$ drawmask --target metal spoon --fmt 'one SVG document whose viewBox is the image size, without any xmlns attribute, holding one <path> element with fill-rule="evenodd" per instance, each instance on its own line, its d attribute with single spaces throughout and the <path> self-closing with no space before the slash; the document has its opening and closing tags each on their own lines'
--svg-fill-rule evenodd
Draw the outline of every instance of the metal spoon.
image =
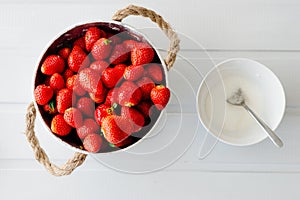
<svg viewBox="0 0 300 200">
<path fill-rule="evenodd" d="M 233 105 L 240 106 L 244 107 L 247 111 L 255 120 L 267 133 L 272 142 L 278 147 L 282 147 L 283 146 L 283 142 L 281 140 L 271 129 L 265 122 L 261 119 L 246 105 L 245 100 L 243 96 L 242 90 L 239 88 L 237 92 L 234 93 L 231 97 L 226 100 L 228 103 Z"/>
</svg>

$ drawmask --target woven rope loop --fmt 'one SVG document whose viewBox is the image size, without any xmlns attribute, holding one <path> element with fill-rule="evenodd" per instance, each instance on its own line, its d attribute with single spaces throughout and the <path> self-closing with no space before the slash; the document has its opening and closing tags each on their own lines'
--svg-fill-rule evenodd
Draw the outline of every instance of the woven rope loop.
<svg viewBox="0 0 300 200">
<path fill-rule="evenodd" d="M 46 168 L 49 173 L 55 176 L 63 176 L 71 174 L 73 171 L 85 161 L 87 155 L 85 154 L 80 153 L 76 152 L 73 157 L 68 160 L 65 164 L 60 167 L 56 166 L 56 165 L 51 163 L 47 155 L 43 149 L 41 147 L 37 138 L 35 134 L 34 127 L 35 129 L 36 110 L 33 103 L 30 103 L 30 104 L 27 109 L 26 120 L 26 126 L 25 133 L 26 137 L 32 148 L 35 156 L 35 159 L 39 162 Z"/>
<path fill-rule="evenodd" d="M 170 44 L 168 52 L 168 54 L 164 60 L 168 70 L 170 70 L 174 63 L 176 59 L 177 52 L 178 52 L 180 48 L 179 45 L 180 41 L 177 34 L 175 32 L 169 24 L 158 14 L 152 10 L 151 10 L 141 7 L 133 5 L 129 5 L 129 6 L 116 12 L 113 16 L 112 19 L 116 21 L 121 21 L 128 16 L 133 15 L 141 16 L 146 17 L 150 19 L 158 25 L 169 39 L 170 40 Z"/>
</svg>

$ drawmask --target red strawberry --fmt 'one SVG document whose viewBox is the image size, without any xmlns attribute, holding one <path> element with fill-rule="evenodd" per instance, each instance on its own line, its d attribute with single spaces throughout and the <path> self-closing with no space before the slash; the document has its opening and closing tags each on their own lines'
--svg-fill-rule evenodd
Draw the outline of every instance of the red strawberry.
<svg viewBox="0 0 300 200">
<path fill-rule="evenodd" d="M 113 104 L 118 102 L 117 95 L 118 97 L 118 88 L 116 87 L 111 89 L 110 89 L 107 94 L 105 101 L 105 104 L 110 106 L 113 105 Z"/>
<path fill-rule="evenodd" d="M 93 93 L 89 93 L 89 95 L 94 102 L 96 103 L 100 103 L 104 102 L 108 91 L 105 87 L 103 87 L 102 92 L 103 93 L 97 93 L 99 92 Z"/>
<path fill-rule="evenodd" d="M 144 43 L 139 43 L 139 44 L 135 46 L 131 52 L 131 61 L 133 65 L 138 66 L 136 65 L 141 65 L 149 63 L 153 60 L 154 56 L 154 50 L 148 44 Z"/>
<path fill-rule="evenodd" d="M 96 71 L 100 74 L 102 74 L 103 71 L 108 67 L 109 67 L 109 65 L 106 61 L 100 60 L 96 60 L 98 61 L 93 61 L 95 62 L 91 63 L 90 68 Z"/>
<path fill-rule="evenodd" d="M 145 100 L 150 99 L 150 96 L 151 90 L 155 87 L 155 83 L 149 78 L 147 77 L 143 77 L 136 82 L 137 86 L 141 89 L 142 93 L 142 99 Z"/>
<path fill-rule="evenodd" d="M 54 116 L 51 122 L 51 128 L 52 132 L 60 136 L 65 136 L 69 134 L 71 132 L 72 128 L 71 126 L 70 126 L 66 123 L 62 114 L 56 114 L 58 115 Z"/>
<path fill-rule="evenodd" d="M 103 83 L 107 88 L 111 88 L 115 87 L 118 82 L 122 79 L 126 65 L 124 64 L 119 64 L 112 68 L 106 68 L 103 72 L 101 78 L 101 79 Z"/>
<path fill-rule="evenodd" d="M 143 101 L 141 102 L 137 105 L 137 109 L 142 113 L 145 118 L 151 117 L 153 112 L 154 105 L 151 102 L 147 101 Z"/>
<path fill-rule="evenodd" d="M 170 90 L 166 87 L 163 85 L 157 85 L 156 87 L 151 90 L 150 97 L 152 101 L 158 110 L 162 110 L 167 104 L 169 100 L 170 96 Z"/>
<path fill-rule="evenodd" d="M 101 136 L 95 133 L 92 133 L 85 137 L 84 142 L 83 140 L 83 145 L 86 151 L 87 150 L 89 152 L 95 153 L 99 151 L 101 149 L 102 145 L 102 140 Z"/>
<path fill-rule="evenodd" d="M 120 87 L 118 90 L 118 101 L 120 105 L 129 107 L 137 105 L 140 101 L 142 97 L 142 93 L 138 86 L 132 82 L 130 81 L 125 81 Z"/>
<path fill-rule="evenodd" d="M 86 69 L 81 70 L 78 75 L 79 76 L 79 80 L 80 84 L 84 90 L 85 89 L 88 92 L 94 94 L 101 94 L 103 89 L 103 87 L 102 83 L 100 79 L 100 75 L 94 70 L 90 68 L 86 68 Z"/>
<path fill-rule="evenodd" d="M 48 113 L 50 114 L 54 114 L 57 113 L 57 110 L 55 106 L 55 101 L 51 100 L 51 101 L 43 106 L 43 110 Z"/>
<path fill-rule="evenodd" d="M 134 143 L 134 141 L 133 137 L 129 137 L 127 138 L 121 142 L 117 144 L 114 144 L 114 146 L 121 148 L 128 146 Z"/>
<path fill-rule="evenodd" d="M 56 103 L 58 112 L 63 114 L 67 108 L 71 107 L 72 105 L 72 90 L 68 89 L 69 88 L 66 88 L 59 90 L 56 97 Z"/>
<path fill-rule="evenodd" d="M 102 60 L 106 58 L 110 55 L 111 49 L 112 47 L 110 43 L 112 41 L 105 38 L 100 38 L 100 39 L 96 41 L 92 47 L 91 52 L 94 59 L 98 60 Z"/>
<path fill-rule="evenodd" d="M 141 130 L 145 123 L 145 120 L 143 114 L 142 114 L 137 110 L 135 108 L 129 107 L 122 107 L 121 110 L 121 116 L 122 116 L 130 120 L 130 124 L 131 122 L 133 126 L 133 132 L 137 132 Z"/>
<path fill-rule="evenodd" d="M 146 75 L 153 79 L 156 83 L 160 83 L 163 79 L 163 74 L 161 66 L 158 64 L 152 63 L 154 64 L 149 64 L 146 68 Z"/>
<path fill-rule="evenodd" d="M 83 123 L 83 119 L 82 114 L 79 110 L 79 109 L 73 107 L 69 107 L 71 108 L 66 109 L 64 113 L 64 118 L 68 125 L 69 124 L 71 127 L 76 128 L 81 127 Z"/>
<path fill-rule="evenodd" d="M 92 133 L 97 133 L 100 129 L 99 125 L 98 125 L 94 119 L 88 118 L 86 119 L 85 119 L 82 126 L 76 129 L 77 133 L 77 134 L 81 140 L 82 139 L 83 139 L 88 135 Z"/>
<path fill-rule="evenodd" d="M 63 75 L 62 75 L 65 81 L 67 81 L 68 78 L 74 75 L 74 73 L 71 69 L 67 68 L 63 73 Z"/>
<path fill-rule="evenodd" d="M 83 50 L 85 50 L 85 41 L 83 37 L 79 38 L 78 39 L 74 41 L 73 46 L 78 46 Z"/>
<path fill-rule="evenodd" d="M 81 112 L 87 116 L 92 117 L 94 116 L 95 104 L 92 99 L 91 99 L 87 97 L 84 97 L 80 98 L 77 102 L 76 106 Z"/>
<path fill-rule="evenodd" d="M 129 53 L 130 52 L 140 43 L 134 40 L 126 40 L 122 43 Z"/>
<path fill-rule="evenodd" d="M 63 48 L 58 51 L 58 54 L 65 60 L 67 60 L 69 55 L 71 51 L 70 48 L 66 47 Z"/>
<path fill-rule="evenodd" d="M 94 116 L 95 115 L 96 122 L 101 126 L 102 124 L 102 120 L 106 117 L 113 114 L 113 109 L 115 109 L 111 106 L 104 104 L 99 105 L 96 109 L 95 112 Z"/>
<path fill-rule="evenodd" d="M 65 87 L 65 83 L 64 79 L 60 74 L 56 73 L 54 73 L 50 78 L 49 83 L 51 88 L 55 91 L 57 91 L 64 88 Z"/>
<path fill-rule="evenodd" d="M 76 74 L 72 76 L 67 79 L 66 83 L 66 87 L 74 92 L 76 95 L 81 96 L 85 95 L 86 93 L 86 91 L 84 90 L 79 82 L 78 75 Z"/>
<path fill-rule="evenodd" d="M 39 85 L 35 88 L 34 93 L 35 99 L 37 104 L 42 105 L 43 105 L 47 104 L 52 97 L 53 95 L 53 89 L 49 86 L 47 86 L 44 84 L 40 85 Z"/>
<path fill-rule="evenodd" d="M 112 51 L 110 56 L 109 59 L 110 63 L 115 65 L 118 64 L 126 62 L 129 59 L 130 51 L 126 51 L 128 50 L 122 45 L 124 44 L 117 44 Z"/>
<path fill-rule="evenodd" d="M 79 71 L 79 69 L 85 68 L 89 66 L 90 62 L 89 58 L 85 52 L 78 46 L 74 46 L 68 58 L 68 63 L 69 67 L 72 71 L 77 72 Z"/>
<path fill-rule="evenodd" d="M 55 73 L 59 73 L 63 72 L 63 71 L 65 67 L 65 63 L 63 58 L 58 55 L 51 55 L 47 56 L 43 63 L 41 67 L 41 71 L 42 73 L 47 75 L 51 75 Z"/>
<path fill-rule="evenodd" d="M 98 29 L 100 28 L 94 27 L 90 27 L 86 32 L 84 37 L 85 41 L 85 49 L 88 51 L 90 51 L 93 45 L 96 41 L 102 37 L 102 30 Z"/>
<path fill-rule="evenodd" d="M 144 67 L 141 65 L 135 66 L 133 65 L 129 65 L 131 66 L 126 67 L 123 75 L 124 79 L 131 81 L 134 81 L 140 78 L 144 73 Z"/>
<path fill-rule="evenodd" d="M 130 136 L 132 133 L 133 128 L 132 125 L 129 120 L 121 116 L 111 115 L 106 117 L 102 120 L 102 131 L 106 140 L 112 144 L 117 144 L 121 142 Z"/>
</svg>

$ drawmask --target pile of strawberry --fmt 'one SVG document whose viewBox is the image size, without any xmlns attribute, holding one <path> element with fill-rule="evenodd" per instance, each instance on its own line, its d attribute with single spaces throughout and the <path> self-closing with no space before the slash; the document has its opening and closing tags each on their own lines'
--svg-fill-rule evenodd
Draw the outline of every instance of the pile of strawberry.
<svg viewBox="0 0 300 200">
<path fill-rule="evenodd" d="M 82 142 L 81 148 L 90 152 L 100 152 L 109 147 L 120 147 L 131 144 L 130 136 L 141 131 L 151 121 L 152 113 L 159 112 L 167 106 L 170 96 L 170 91 L 165 85 L 165 79 L 161 64 L 154 62 L 158 56 L 148 43 L 139 41 L 133 38 L 123 37 L 116 33 L 105 31 L 101 27 L 93 26 L 85 30 L 80 37 L 76 38 L 69 43 L 61 46 L 53 52 L 48 53 L 41 63 L 38 70 L 40 80 L 36 84 L 34 92 L 36 102 L 39 106 L 43 116 L 49 118 L 51 131 L 61 138 L 69 136 L 80 138 Z"/>
</svg>

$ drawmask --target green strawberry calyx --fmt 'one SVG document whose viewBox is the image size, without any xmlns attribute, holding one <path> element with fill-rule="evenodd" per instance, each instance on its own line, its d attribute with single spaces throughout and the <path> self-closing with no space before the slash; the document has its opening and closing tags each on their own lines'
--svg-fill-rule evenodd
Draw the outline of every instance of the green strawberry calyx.
<svg viewBox="0 0 300 200">
<path fill-rule="evenodd" d="M 104 42 L 103 43 L 106 45 L 110 44 L 112 41 L 113 40 L 106 39 L 102 41 Z"/>
<path fill-rule="evenodd" d="M 110 147 L 115 148 L 116 146 L 114 144 L 110 143 L 108 143 Z"/>
<path fill-rule="evenodd" d="M 113 114 L 114 109 L 116 109 L 118 105 L 117 103 L 113 103 L 112 106 L 106 111 L 110 114 Z"/>
<path fill-rule="evenodd" d="M 49 108 L 49 112 L 50 114 L 54 114 L 56 110 L 55 106 L 55 102 L 56 101 L 52 100 L 48 103 Z"/>
</svg>

